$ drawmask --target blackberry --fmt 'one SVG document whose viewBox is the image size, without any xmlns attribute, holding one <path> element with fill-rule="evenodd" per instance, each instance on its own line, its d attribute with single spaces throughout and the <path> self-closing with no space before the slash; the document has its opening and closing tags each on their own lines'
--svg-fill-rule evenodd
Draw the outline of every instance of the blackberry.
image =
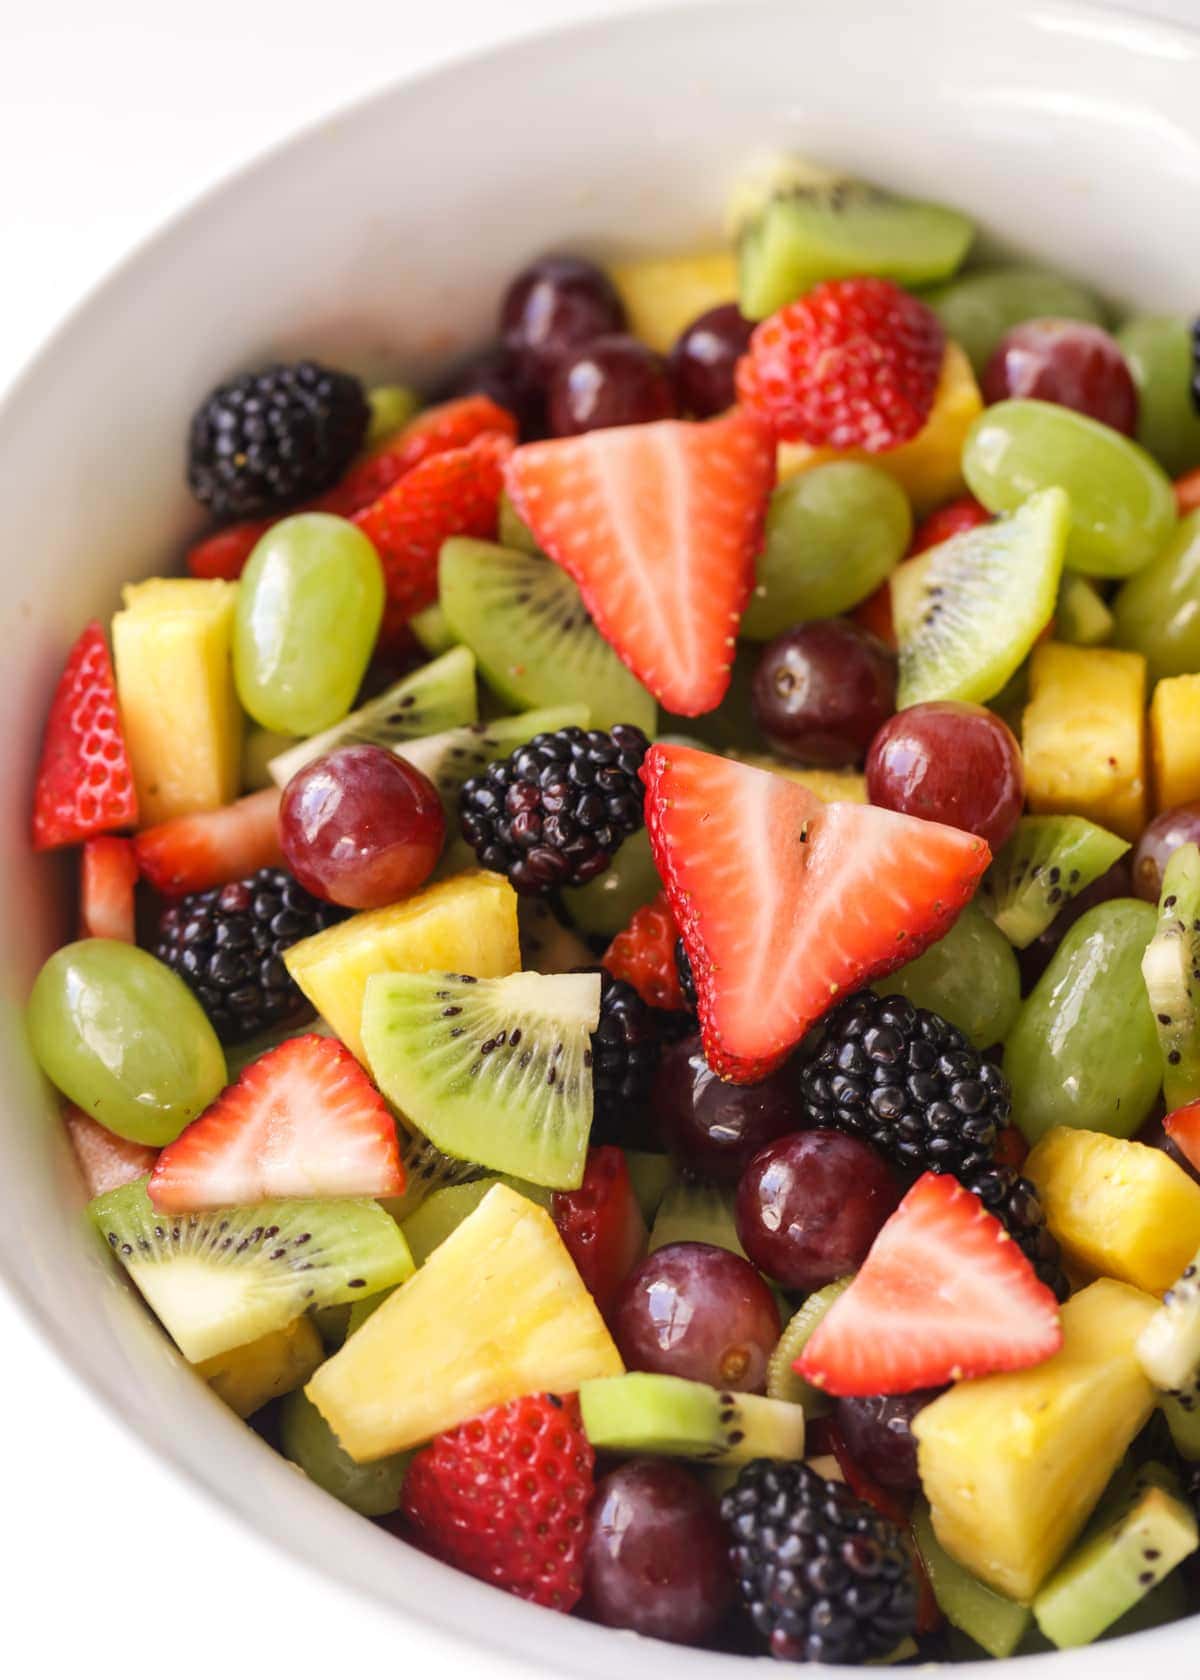
<svg viewBox="0 0 1200 1680">
<path fill-rule="evenodd" d="M 646 1147 L 644 1106 L 658 1065 L 661 1044 L 656 1015 L 631 985 L 602 971 L 601 1013 L 598 1026 L 592 1037 L 594 1108 L 592 1143 L 638 1148 Z"/>
<path fill-rule="evenodd" d="M 918 1590 L 911 1558 L 901 1531 L 839 1483 L 828 1482 L 801 1462 L 758 1459 L 745 1466 L 721 1503 L 721 1515 L 732 1537 L 731 1558 L 743 1600 L 756 1629 L 768 1639 L 772 1656 L 786 1660 L 853 1664 L 888 1655 L 916 1629 Z"/>
<path fill-rule="evenodd" d="M 690 962 L 682 938 L 676 940 L 675 953 L 675 961 L 681 991 L 688 1009 L 694 1013 L 697 1008 L 697 997 L 694 978 Z"/>
<path fill-rule="evenodd" d="M 608 732 L 567 728 L 538 736 L 463 785 L 459 806 L 461 831 L 484 867 L 506 875 L 520 894 L 548 894 L 563 886 L 581 885 L 606 870 L 620 842 L 643 825 L 643 789 L 637 774 L 649 744 L 640 728 L 618 723 Z"/>
<path fill-rule="evenodd" d="M 317 495 L 335 482 L 364 443 L 370 412 L 362 384 L 355 377 L 306 360 L 293 364 L 276 364 L 222 383 L 209 394 L 193 416 L 188 439 L 188 483 L 193 493 L 219 519 L 243 519 L 277 512 L 300 499 Z"/>
<path fill-rule="evenodd" d="M 961 1178 L 990 1165 L 999 1132 L 1008 1121 L 1011 1107 L 1008 1083 L 997 1066 L 971 1047 L 961 1032 L 931 1011 L 917 1007 L 902 996 L 879 997 L 866 990 L 847 999 L 825 1017 L 813 1056 L 800 1072 L 800 1094 L 811 1126 L 841 1129 L 873 1145 L 903 1172 L 950 1172 Z"/>
<path fill-rule="evenodd" d="M 348 912 L 313 897 L 284 870 L 267 868 L 244 880 L 186 896 L 171 905 L 161 915 L 154 954 L 176 972 L 194 992 L 222 1042 L 242 1042 L 264 1030 L 303 1018 L 310 1011 L 307 1001 L 291 979 L 281 958 L 288 947 L 344 918 Z"/>
<path fill-rule="evenodd" d="M 1046 1226 L 1044 1213 L 1034 1185 L 1011 1167 L 994 1163 L 959 1177 L 965 1187 L 977 1195 L 987 1210 L 998 1219 L 1029 1260 L 1040 1280 L 1049 1287 L 1060 1301 L 1065 1301 L 1069 1293 L 1069 1284 L 1062 1269 L 1059 1245 Z"/>
</svg>

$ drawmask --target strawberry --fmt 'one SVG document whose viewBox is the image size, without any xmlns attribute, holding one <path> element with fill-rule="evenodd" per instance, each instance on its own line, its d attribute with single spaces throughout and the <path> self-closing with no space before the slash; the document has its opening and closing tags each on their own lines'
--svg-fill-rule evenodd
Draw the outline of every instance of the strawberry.
<svg viewBox="0 0 1200 1680">
<path fill-rule="evenodd" d="M 135 889 L 139 873 L 134 847 L 129 840 L 114 836 L 100 836 L 85 841 L 82 854 L 80 881 L 80 911 L 81 937 L 109 939 L 135 943 Z"/>
<path fill-rule="evenodd" d="M 447 1563 L 529 1601 L 569 1613 L 581 1599 L 589 1507 L 594 1491 L 594 1454 L 582 1427 L 577 1397 L 539 1393 L 501 1405 L 438 1436 L 414 1457 L 403 1485 L 403 1511 L 431 1552 Z"/>
<path fill-rule="evenodd" d="M 1177 510 L 1181 518 L 1200 507 L 1200 466 L 1175 481 L 1175 494 Z"/>
<path fill-rule="evenodd" d="M 1028 1259 L 979 1199 L 949 1175 L 926 1173 L 919 1179 L 883 1227 L 851 1285 L 826 1314 L 794 1367 L 811 1384 L 837 1396 L 900 1394 L 996 1372 L 1024 1369 L 1056 1354 L 1063 1340 L 1055 1296 L 1037 1277 Z"/>
<path fill-rule="evenodd" d="M 1170 1113 L 1163 1121 L 1163 1128 L 1167 1137 L 1191 1167 L 1200 1173 L 1200 1100 L 1195 1100 Z"/>
<path fill-rule="evenodd" d="M 139 833 L 133 842 L 138 865 L 144 878 L 164 896 L 180 896 L 248 877 L 261 868 L 281 866 L 284 862 L 279 837 L 278 815 L 281 796 L 280 789 L 271 786 L 216 810 L 173 818 Z"/>
<path fill-rule="evenodd" d="M 158 1152 L 150 1147 L 130 1142 L 111 1132 L 74 1105 L 69 1103 L 64 1106 L 63 1119 L 89 1198 L 94 1198 L 145 1176 L 154 1166 Z"/>
<path fill-rule="evenodd" d="M 993 1154 L 993 1161 L 996 1166 L 1013 1168 L 1020 1170 L 1030 1149 L 1023 1135 L 1015 1125 L 1006 1125 L 999 1131 Z"/>
<path fill-rule="evenodd" d="M 948 540 L 952 537 L 990 522 L 992 515 L 973 496 L 965 495 L 938 508 L 919 523 L 913 534 L 908 552 L 910 558 Z"/>
<path fill-rule="evenodd" d="M 135 826 L 137 819 L 137 802 L 129 758 L 119 720 L 117 696 L 110 657 L 100 624 L 94 621 L 88 624 L 71 650 L 53 698 L 45 732 L 35 788 L 33 827 L 34 848 L 43 850 L 80 842 L 99 833 Z"/>
<path fill-rule="evenodd" d="M 687 1007 L 680 984 L 675 954 L 678 930 L 665 893 L 660 893 L 652 902 L 636 911 L 625 928 L 614 937 L 602 960 L 602 966 L 614 977 L 632 985 L 644 1002 L 653 1007 L 676 1012 Z"/>
<path fill-rule="evenodd" d="M 908 963 L 947 930 L 972 894 L 991 856 L 985 841 L 957 829 L 869 806 L 846 803 L 824 804 L 806 789 L 778 775 L 684 746 L 652 746 L 641 769 L 652 852 L 690 960 L 706 1056 L 721 1078 L 756 1083 L 782 1062 L 817 1020 L 842 996 Z"/>
<path fill-rule="evenodd" d="M 402 1193 L 405 1183 L 393 1116 L 348 1049 L 335 1039 L 309 1033 L 287 1040 L 251 1063 L 214 1103 L 161 1152 L 150 1179 L 149 1197 L 156 1208 L 169 1213 L 184 1213 L 279 1198 L 387 1197 Z"/>
<path fill-rule="evenodd" d="M 237 581 L 260 538 L 277 521 L 266 519 L 243 521 L 223 528 L 197 543 L 187 552 L 186 563 L 189 574 L 195 578 Z"/>
<path fill-rule="evenodd" d="M 381 558 L 389 599 L 395 609 L 410 616 L 437 599 L 437 562 L 442 543 L 456 534 L 490 539 L 496 535 L 503 466 L 513 447 L 508 435 L 488 431 L 465 446 L 429 456 L 400 479 L 385 493 L 356 516 L 354 521 L 372 541 Z"/>
<path fill-rule="evenodd" d="M 597 628 L 631 670 L 668 709 L 679 715 L 694 716 L 717 707 L 728 689 L 739 619 L 750 596 L 776 462 L 770 440 L 759 425 L 738 410 L 708 422 L 665 421 L 592 431 L 583 435 L 524 445 L 514 453 L 505 472 L 509 495 L 543 550 L 574 578 Z"/>
<path fill-rule="evenodd" d="M 782 440 L 879 454 L 913 438 L 923 428 L 933 408 L 945 344 L 944 330 L 933 310 L 889 280 L 875 278 L 827 280 L 759 324 L 736 371 L 738 398 Z"/>
<path fill-rule="evenodd" d="M 606 1315 L 621 1284 L 644 1255 L 648 1232 L 633 1188 L 623 1150 L 611 1145 L 590 1149 L 582 1185 L 576 1190 L 554 1192 L 552 1207 L 553 1220 L 583 1280 L 602 1313 Z"/>
</svg>

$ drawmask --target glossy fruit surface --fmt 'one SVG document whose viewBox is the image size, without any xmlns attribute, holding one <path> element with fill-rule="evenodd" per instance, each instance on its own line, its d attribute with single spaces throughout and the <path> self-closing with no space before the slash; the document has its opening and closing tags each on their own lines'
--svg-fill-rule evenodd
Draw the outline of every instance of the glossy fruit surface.
<svg viewBox="0 0 1200 1680">
<path fill-rule="evenodd" d="M 628 334 L 615 333 L 587 341 L 585 345 L 560 357 L 547 383 L 547 414 L 550 433 L 556 436 L 570 436 L 608 427 L 642 424 L 673 417 L 676 410 L 674 391 L 664 360 Z"/>
<path fill-rule="evenodd" d="M 693 321 L 680 335 L 670 353 L 669 366 L 680 411 L 701 418 L 711 417 L 731 406 L 736 399 L 734 374 L 737 362 L 748 346 L 753 324 L 742 316 L 735 302 L 710 309 Z"/>
<path fill-rule="evenodd" d="M 1185 843 L 1200 842 L 1200 800 L 1165 810 L 1153 819 L 1143 832 L 1134 851 L 1132 863 L 1133 889 L 1138 897 L 1156 905 L 1160 896 L 1163 872 L 1170 855 Z"/>
<path fill-rule="evenodd" d="M 1119 859 L 1093 883 L 1068 901 L 1043 934 L 1017 953 L 1023 991 L 1030 991 L 1044 972 L 1071 927 L 1090 909 L 1114 899 L 1131 897 L 1135 891 L 1129 857 Z M 1152 900 L 1157 903 L 1158 889 L 1152 894 Z"/>
<path fill-rule="evenodd" d="M 886 1395 L 839 1398 L 834 1407 L 834 1423 L 849 1454 L 859 1467 L 883 1487 L 906 1492 L 919 1490 L 920 1483 L 917 1468 L 917 1445 L 911 1431 L 911 1423 L 917 1412 L 937 1397 L 941 1389 L 926 1389 L 899 1395 Z"/>
<path fill-rule="evenodd" d="M 1043 316 L 1019 324 L 1008 331 L 992 352 L 980 383 L 985 402 L 994 403 L 1010 398 L 1034 398 L 1076 410 L 1130 437 L 1137 431 L 1138 395 L 1130 370 L 1117 342 L 1102 328 L 1087 322 Z"/>
<path fill-rule="evenodd" d="M 500 343 L 487 346 L 460 364 L 437 392 L 438 400 L 452 400 L 473 395 L 486 396 L 515 416 L 523 441 L 544 434 L 544 392 L 521 351 L 512 345 Z"/>
<path fill-rule="evenodd" d="M 766 1144 L 803 1124 L 794 1076 L 784 1067 L 759 1085 L 734 1085 L 718 1078 L 706 1061 L 698 1033 L 664 1049 L 650 1106 L 659 1118 L 666 1147 L 687 1172 L 716 1182 L 736 1183 L 752 1156 Z"/>
<path fill-rule="evenodd" d="M 1200 510 L 1182 519 L 1154 560 L 1122 586 L 1112 601 L 1114 624 L 1112 639 L 1115 646 L 1141 652 L 1146 657 L 1149 682 L 1200 670 Z"/>
<path fill-rule="evenodd" d="M 881 996 L 900 994 L 921 1008 L 929 1009 L 960 1029 L 976 1049 L 986 1050 L 1005 1039 L 1020 1008 L 1021 980 L 1017 957 L 1008 941 L 976 902 L 968 903 L 947 933 L 913 961 L 873 986 Z"/>
<path fill-rule="evenodd" d="M 891 713 L 895 698 L 896 664 L 894 656 L 877 637 L 846 620 L 830 619 L 799 625 L 774 638 L 764 649 L 754 673 L 752 699 L 755 719 L 770 747 L 788 757 L 814 765 L 846 765 L 860 761 L 879 727 Z"/>
<path fill-rule="evenodd" d="M 915 704 L 886 721 L 872 740 L 865 766 L 869 798 L 873 804 L 979 834 L 995 853 L 1012 834 L 1024 804 L 1024 777 L 1020 746 L 1009 727 L 995 714 L 982 706 L 953 700 Z"/>
<path fill-rule="evenodd" d="M 1192 323 L 1180 316 L 1141 316 L 1125 322 L 1115 336 L 1129 365 L 1139 392 L 1138 442 L 1174 477 L 1200 464 L 1200 413 L 1192 402 L 1189 387 L 1193 370 Z"/>
<path fill-rule="evenodd" d="M 608 276 L 594 264 L 571 256 L 549 254 L 530 264 L 513 279 L 503 299 L 499 325 L 505 341 L 520 352 L 534 375 L 544 380 L 564 354 L 600 335 L 622 331 L 625 324 L 624 308 Z"/>
<path fill-rule="evenodd" d="M 670 1243 L 651 1254 L 625 1282 L 616 1300 L 609 1326 L 628 1369 L 675 1375 L 740 1392 L 761 1393 L 765 1388 L 767 1364 L 781 1331 L 778 1309 L 769 1288 L 751 1264 L 726 1250 L 701 1242 Z"/>
</svg>

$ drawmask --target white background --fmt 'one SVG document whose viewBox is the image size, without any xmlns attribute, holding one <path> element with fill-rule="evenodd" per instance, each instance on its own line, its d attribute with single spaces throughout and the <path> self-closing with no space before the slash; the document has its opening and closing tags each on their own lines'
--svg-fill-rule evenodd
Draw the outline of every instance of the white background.
<svg viewBox="0 0 1200 1680">
<path fill-rule="evenodd" d="M 411 71 L 468 49 L 573 18 L 634 8 L 638 0 L 262 0 L 70 0 L 40 5 L 0 0 L 0 390 L 81 294 L 138 240 L 196 193 L 298 125 Z M 388 1635 L 369 1606 L 315 1578 L 260 1543 L 167 1473 L 86 1396 L 4 1296 L 0 1296 L 0 1436 L 5 1446 L 0 1484 L 0 1562 L 4 1568 L 4 1671 L 31 1680 L 80 1668 L 99 1679 L 163 1666 L 180 1680 L 216 1673 L 345 1674 L 394 1642 L 396 1671 L 424 1680 L 467 1671 L 456 1655 L 394 1623 Z M 1200 0 L 1144 0 L 1140 10 L 1187 19 L 1200 18 Z M 408 166 L 437 168 L 437 135 L 430 133 L 428 154 Z M 514 120 L 520 121 L 521 88 L 513 87 Z"/>
</svg>

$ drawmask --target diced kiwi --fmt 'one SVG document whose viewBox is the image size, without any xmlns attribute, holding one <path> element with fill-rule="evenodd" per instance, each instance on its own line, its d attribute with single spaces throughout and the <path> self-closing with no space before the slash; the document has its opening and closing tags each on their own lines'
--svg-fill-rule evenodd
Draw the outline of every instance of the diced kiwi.
<svg viewBox="0 0 1200 1680">
<path fill-rule="evenodd" d="M 636 910 L 649 903 L 661 889 L 661 882 L 652 857 L 648 832 L 643 828 L 625 840 L 619 847 L 606 871 L 583 886 L 565 889 L 562 894 L 563 905 L 575 925 L 586 933 L 611 938 L 625 927 Z"/>
<path fill-rule="evenodd" d="M 1190 1463 L 1200 1462 L 1200 1371 L 1192 1377 L 1185 1387 L 1161 1397 L 1159 1404 L 1174 1447 L 1181 1458 Z"/>
<path fill-rule="evenodd" d="M 1184 1394 L 1195 1390 L 1200 1371 L 1200 1256 L 1199 1252 L 1172 1287 L 1165 1292 L 1162 1303 L 1143 1329 L 1137 1340 L 1137 1357 L 1146 1375 L 1156 1388 L 1168 1394 Z"/>
<path fill-rule="evenodd" d="M 467 780 L 543 732 L 550 733 L 569 726 L 588 726 L 591 708 L 580 702 L 534 710 L 510 717 L 498 717 L 486 723 L 473 723 L 396 745 L 395 752 L 424 773 L 433 782 L 444 804 L 453 813 L 460 789 Z"/>
<path fill-rule="evenodd" d="M 624 1153 L 632 1187 L 647 1227 L 651 1228 L 669 1186 L 675 1178 L 675 1166 L 668 1155 L 660 1153 L 627 1149 Z"/>
<path fill-rule="evenodd" d="M 1055 487 L 1037 492 L 1008 518 L 964 532 L 903 565 L 892 577 L 892 596 L 900 665 L 897 706 L 901 709 L 930 700 L 986 701 L 999 692 L 1017 670 L 1053 612 L 1070 522 L 1070 504 L 1065 492 Z"/>
<path fill-rule="evenodd" d="M 1025 816 L 992 863 L 985 878 L 979 902 L 1012 946 L 1023 950 L 1047 929 L 1066 904 L 1102 875 L 1130 849 L 1127 841 L 1080 816 Z"/>
<path fill-rule="evenodd" d="M 984 1584 L 946 1552 L 935 1536 L 929 1506 L 923 1498 L 915 1506 L 912 1517 L 913 1534 L 919 1554 L 939 1608 L 948 1621 L 967 1635 L 993 1658 L 1002 1659 L 1013 1655 L 1030 1625 L 1032 1614 L 1029 1608 L 1003 1596 Z"/>
<path fill-rule="evenodd" d="M 598 973 L 553 975 L 524 972 L 486 981 L 461 975 L 379 973 L 368 981 L 362 1020 L 363 1039 L 370 1067 L 383 1094 L 438 1148 L 457 1158 L 555 1188 L 574 1188 L 581 1184 L 593 1111 L 591 1035 L 598 1023 L 601 981 Z"/>
<path fill-rule="evenodd" d="M 923 294 L 926 301 L 940 317 L 948 336 L 965 350 L 977 375 L 981 375 L 996 344 L 1012 327 L 1035 317 L 1055 317 L 1104 324 L 1104 312 L 1097 298 L 1090 291 L 1057 274 L 1028 267 L 1001 266 L 974 270 Z"/>
<path fill-rule="evenodd" d="M 508 493 L 504 491 L 500 498 L 498 531 L 500 546 L 531 555 L 537 555 L 541 553 L 534 535 L 517 511 Z"/>
<path fill-rule="evenodd" d="M 668 1186 L 659 1205 L 649 1237 L 648 1252 L 652 1253 L 669 1244 L 680 1242 L 707 1243 L 746 1258 L 736 1230 L 733 1191 L 701 1183 L 678 1181 Z"/>
<path fill-rule="evenodd" d="M 280 1445 L 285 1456 L 301 1468 L 311 1481 L 360 1514 L 369 1517 L 385 1516 L 398 1509 L 406 1471 L 413 1456 L 411 1452 L 394 1454 L 366 1464 L 359 1464 L 344 1451 L 330 1426 L 303 1392 L 290 1393 L 280 1411 Z"/>
<path fill-rule="evenodd" d="M 457 639 L 450 627 L 439 601 L 435 602 L 409 619 L 409 627 L 424 650 L 433 659 L 457 645 Z"/>
<path fill-rule="evenodd" d="M 1200 1097 L 1200 848 L 1193 842 L 1177 848 L 1169 857 L 1163 874 L 1157 928 L 1142 960 L 1142 972 L 1156 1024 L 1164 1067 L 1163 1093 L 1169 1111 Z"/>
<path fill-rule="evenodd" d="M 88 1211 L 101 1234 L 188 1360 L 196 1364 L 285 1326 L 309 1308 L 349 1301 L 405 1280 L 414 1270 L 408 1247 L 393 1220 L 373 1200 L 279 1201 L 219 1211 L 175 1216 L 159 1213 L 150 1203 L 144 1178 L 93 1200 Z"/>
<path fill-rule="evenodd" d="M 593 726 L 606 729 L 616 722 L 629 722 L 653 735 L 656 717 L 655 701 L 596 630 L 570 577 L 551 561 L 473 538 L 452 538 L 442 546 L 439 565 L 440 601 L 453 632 L 475 653 L 483 678 L 501 699 L 514 707 L 527 708 L 582 702 L 591 707 Z"/>
<path fill-rule="evenodd" d="M 800 1406 L 759 1396 L 718 1391 L 704 1383 L 669 1375 L 635 1372 L 620 1376 L 593 1379 L 580 1385 L 579 1400 L 585 1432 L 596 1450 L 683 1457 L 743 1464 L 755 1458 L 796 1459 L 803 1457 L 806 1415 Z"/>
<path fill-rule="evenodd" d="M 1105 644 L 1112 636 L 1115 620 L 1105 600 L 1091 581 L 1076 573 L 1063 571 L 1054 615 L 1055 639 L 1073 645 L 1089 647 Z"/>
<path fill-rule="evenodd" d="M 403 1231 L 416 1267 L 422 1265 L 434 1251 L 480 1203 L 495 1183 L 505 1182 L 529 1200 L 546 1207 L 550 1207 L 553 1193 L 522 1180 L 493 1176 L 479 1177 L 461 1185 L 448 1185 L 430 1194 L 416 1211 L 404 1221 Z"/>
<path fill-rule="evenodd" d="M 769 199 L 757 216 L 743 227 L 739 248 L 739 290 L 741 311 L 748 319 L 761 319 L 800 296 L 820 281 L 860 275 L 883 276 L 909 286 L 943 279 L 959 268 L 973 236 L 973 223 L 963 214 L 943 206 L 907 199 L 852 179 L 844 178 L 787 188 Z"/>
<path fill-rule="evenodd" d="M 594 960 L 592 952 L 575 931 L 562 923 L 547 902 L 542 898 L 522 897 L 518 905 L 518 917 L 522 968 L 545 974 L 565 973 L 577 968 L 591 966 Z"/>
<path fill-rule="evenodd" d="M 809 1295 L 788 1321 L 769 1361 L 766 1388 L 768 1397 L 801 1405 L 809 1417 L 822 1415 L 832 1410 L 832 1402 L 828 1396 L 811 1385 L 795 1371 L 794 1365 L 825 1315 L 853 1280 L 846 1276 Z"/>
</svg>

